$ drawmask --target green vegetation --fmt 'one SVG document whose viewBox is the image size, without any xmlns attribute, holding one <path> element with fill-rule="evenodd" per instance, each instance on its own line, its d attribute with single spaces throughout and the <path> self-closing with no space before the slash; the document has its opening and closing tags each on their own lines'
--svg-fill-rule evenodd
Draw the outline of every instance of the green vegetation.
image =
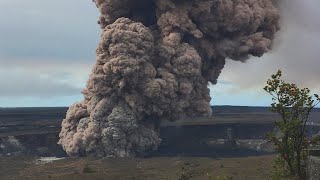
<svg viewBox="0 0 320 180">
<path fill-rule="evenodd" d="M 225 175 L 214 176 L 208 173 L 207 175 L 209 179 L 210 180 L 233 180 L 233 178 L 231 176 Z"/>
<path fill-rule="evenodd" d="M 177 171 L 177 176 L 178 176 L 177 180 L 189 180 L 193 178 L 194 177 L 200 177 L 198 176 L 203 174 L 202 173 L 196 172 L 195 172 L 191 170 L 187 167 L 182 166 L 181 170 Z M 208 178 L 208 180 L 231 180 L 234 179 L 230 176 L 226 175 L 221 175 L 215 176 L 217 175 L 213 175 L 210 173 L 206 173 L 206 175 Z M 222 168 L 221 165 L 220 167 Z"/>
<path fill-rule="evenodd" d="M 181 170 L 177 171 L 178 180 L 188 180 L 192 178 L 193 177 L 193 173 L 189 171 L 186 167 L 182 167 Z"/>
<path fill-rule="evenodd" d="M 272 177 L 275 179 L 292 179 L 301 180 L 306 178 L 306 164 L 308 149 L 312 144 L 316 143 L 320 138 L 309 139 L 306 134 L 306 127 L 308 120 L 308 118 L 313 108 L 320 102 L 318 94 L 310 95 L 310 90 L 307 88 L 298 88 L 296 84 L 287 83 L 281 79 L 282 73 L 280 69 L 276 74 L 272 75 L 264 89 L 267 92 L 272 96 L 271 111 L 280 114 L 281 120 L 275 122 L 277 128 L 279 129 L 280 133 L 276 133 L 272 132 L 267 134 L 267 138 L 273 143 L 276 151 L 279 154 L 273 163 L 274 171 Z"/>
</svg>

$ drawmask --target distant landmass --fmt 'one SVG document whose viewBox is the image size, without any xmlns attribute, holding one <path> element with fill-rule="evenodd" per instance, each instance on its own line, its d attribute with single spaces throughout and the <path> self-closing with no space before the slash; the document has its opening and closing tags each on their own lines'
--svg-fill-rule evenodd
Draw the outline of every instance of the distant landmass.
<svg viewBox="0 0 320 180">
<path fill-rule="evenodd" d="M 174 121 L 163 121 L 161 125 L 161 132 L 160 136 L 163 140 L 157 153 L 161 154 L 174 153 L 186 153 L 205 154 L 209 152 L 217 152 L 209 148 L 207 143 L 216 145 L 220 143 L 219 139 L 223 139 L 227 137 L 227 132 L 232 131 L 236 139 L 239 139 L 240 146 L 244 142 L 249 144 L 243 145 L 247 148 L 255 149 L 257 144 L 264 142 L 265 133 L 275 130 L 274 121 L 280 118 L 278 115 L 270 112 L 268 107 L 229 106 L 213 106 L 213 116 L 209 118 L 201 117 L 187 117 Z M 59 133 L 61 129 L 61 121 L 65 118 L 68 107 L 30 107 L 28 108 L 0 108 L 0 155 L 20 153 L 27 154 L 39 154 L 47 156 L 64 156 L 66 152 L 56 143 L 59 139 Z M 317 134 L 320 130 L 320 109 L 315 109 L 310 117 L 311 126 L 309 126 L 310 134 Z M 223 145 L 221 152 L 227 151 Z M 251 140 L 257 142 L 250 145 Z"/>
<path fill-rule="evenodd" d="M 23 134 L 49 132 L 59 132 L 62 119 L 64 119 L 67 111 L 69 107 L 18 107 L 14 108 L 0 108 L 0 136 L 6 136 L 9 134 Z M 164 122 L 162 126 L 189 125 L 203 125 L 210 124 L 233 123 L 270 123 L 278 118 L 276 114 L 270 112 L 268 107 L 235 106 L 212 106 L 213 113 L 213 117 L 209 118 L 185 118 L 181 120 L 173 122 Z M 310 117 L 310 122 L 320 124 L 320 109 L 316 107 Z"/>
</svg>

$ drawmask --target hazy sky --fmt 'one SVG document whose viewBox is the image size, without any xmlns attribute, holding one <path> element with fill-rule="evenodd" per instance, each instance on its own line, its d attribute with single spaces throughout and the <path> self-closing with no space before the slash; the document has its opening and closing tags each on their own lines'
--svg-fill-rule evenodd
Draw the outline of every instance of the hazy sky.
<svg viewBox="0 0 320 180">
<path fill-rule="evenodd" d="M 0 0 L 0 107 L 33 106 L 67 106 L 82 99 L 81 90 L 84 87 L 92 66 L 95 62 L 95 49 L 99 41 L 100 31 L 97 21 L 99 14 L 94 4 L 89 0 L 57 0 L 53 1 L 33 0 Z M 252 58 L 246 63 L 241 63 L 229 60 L 219 79 L 218 85 L 211 87 L 212 104 L 225 105 L 250 105 L 265 106 L 270 104 L 270 98 L 262 89 L 268 77 L 279 69 L 283 70 L 287 80 L 302 86 L 310 87 L 314 92 L 320 93 L 320 19 L 320 0 L 282 0 L 282 29 L 278 36 L 273 50 L 262 58 Z"/>
</svg>

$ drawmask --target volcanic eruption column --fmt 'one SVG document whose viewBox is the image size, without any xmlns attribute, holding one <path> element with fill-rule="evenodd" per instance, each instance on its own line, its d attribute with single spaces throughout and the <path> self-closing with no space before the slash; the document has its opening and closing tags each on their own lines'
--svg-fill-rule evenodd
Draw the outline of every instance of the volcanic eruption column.
<svg viewBox="0 0 320 180">
<path fill-rule="evenodd" d="M 94 156 L 121 157 L 134 156 L 157 149 L 161 141 L 159 137 L 159 127 L 162 119 L 175 120 L 183 117 L 210 116 L 212 112 L 209 103 L 211 99 L 209 95 L 208 83 L 216 84 L 219 75 L 224 66 L 226 58 L 244 62 L 251 55 L 260 57 L 271 48 L 275 33 L 279 30 L 279 12 L 271 0 L 93 0 L 101 13 L 99 21 L 102 31 L 101 41 L 96 51 L 97 55 L 96 61 L 86 87 L 83 91 L 84 100 L 71 106 L 62 124 L 59 143 L 70 156 Z"/>
</svg>

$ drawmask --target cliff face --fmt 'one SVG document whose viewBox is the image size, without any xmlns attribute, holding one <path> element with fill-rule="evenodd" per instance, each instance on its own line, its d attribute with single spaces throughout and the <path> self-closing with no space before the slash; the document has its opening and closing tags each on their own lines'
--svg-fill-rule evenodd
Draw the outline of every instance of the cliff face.
<svg viewBox="0 0 320 180">
<path fill-rule="evenodd" d="M 216 107 L 214 110 L 214 117 L 210 118 L 194 119 L 188 119 L 172 122 L 164 122 L 161 126 L 161 132 L 160 137 L 162 141 L 158 150 L 152 155 L 174 155 L 178 154 L 195 155 L 211 155 L 216 153 L 218 156 L 220 152 L 230 154 L 245 150 L 264 151 L 264 141 L 265 133 L 274 130 L 273 120 L 277 118 L 276 114 L 269 113 L 267 108 L 233 107 Z M 67 108 L 19 108 L 17 109 L 0 109 L 0 155 L 16 155 L 20 154 L 25 155 L 48 156 L 66 156 L 66 154 L 57 143 L 59 139 L 58 135 L 62 118 L 65 114 Z M 310 124 L 308 127 L 309 134 L 317 134 L 320 130 L 320 126 Z M 310 118 L 313 123 L 319 116 L 320 112 L 314 112 Z"/>
<path fill-rule="evenodd" d="M 263 153 L 267 151 L 270 152 L 270 147 L 264 147 L 266 143 L 264 139 L 265 133 L 274 130 L 274 125 L 270 123 L 268 124 L 254 124 L 229 123 L 225 124 L 199 125 L 177 126 L 169 126 L 161 127 L 161 132 L 160 136 L 162 140 L 158 151 L 148 155 L 182 155 L 225 156 L 241 155 Z M 6 136 L 0 137 L 0 155 L 19 155 L 42 156 L 54 156 L 61 157 L 67 155 L 57 143 L 59 139 L 57 131 L 52 133 L 30 134 Z M 310 128 L 315 132 L 320 132 L 320 127 L 314 127 Z"/>
<path fill-rule="evenodd" d="M 9 136 L 1 137 L 0 140 L 0 155 L 20 155 L 41 156 L 63 156 L 67 155 L 65 153 L 59 145 L 57 145 L 57 142 L 59 138 L 57 133 L 44 133 L 42 134 L 29 134 L 13 136 Z"/>
<path fill-rule="evenodd" d="M 308 160 L 308 174 L 307 172 L 308 179 L 313 180 L 318 180 L 320 176 L 320 157 L 318 156 L 310 156 Z"/>
</svg>

